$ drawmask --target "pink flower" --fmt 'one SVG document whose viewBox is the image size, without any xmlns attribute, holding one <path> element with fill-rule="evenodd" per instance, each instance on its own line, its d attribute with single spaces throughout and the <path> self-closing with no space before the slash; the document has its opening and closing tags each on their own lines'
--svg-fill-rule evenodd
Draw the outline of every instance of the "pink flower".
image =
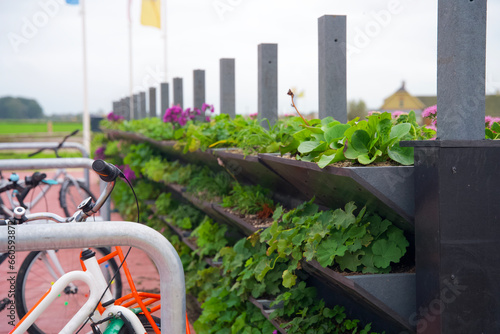
<svg viewBox="0 0 500 334">
<path fill-rule="evenodd" d="M 211 118 L 210 120 L 210 116 L 206 116 L 205 118 L 206 122 L 210 122 Z"/>
<path fill-rule="evenodd" d="M 380 114 L 380 111 L 369 111 L 368 114 L 368 116 L 370 116 L 374 114 Z"/>
<path fill-rule="evenodd" d="M 435 106 L 431 106 L 423 110 L 425 111 L 422 112 L 422 116 L 423 118 L 432 117 L 430 118 L 436 117 L 437 109 L 437 105 L 433 105 Z"/>
<path fill-rule="evenodd" d="M 106 147 L 102 146 L 96 149 L 94 154 L 94 158 L 98 160 L 104 160 L 105 158 L 105 153 L 104 155 L 105 149 L 105 148 Z"/>
<path fill-rule="evenodd" d="M 256 119 L 258 117 L 258 113 L 253 113 L 248 116 L 252 119 Z"/>
<path fill-rule="evenodd" d="M 394 111 L 392 114 L 392 118 L 395 119 L 399 118 L 399 116 L 403 115 L 407 115 L 407 113 L 402 111 Z"/>
</svg>

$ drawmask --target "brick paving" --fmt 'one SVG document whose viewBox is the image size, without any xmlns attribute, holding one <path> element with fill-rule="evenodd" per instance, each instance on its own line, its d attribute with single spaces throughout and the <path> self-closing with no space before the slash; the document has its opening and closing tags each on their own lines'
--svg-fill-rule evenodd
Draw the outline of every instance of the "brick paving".
<svg viewBox="0 0 500 334">
<path fill-rule="evenodd" d="M 128 264 L 137 289 L 140 291 L 159 293 L 159 275 L 154 264 L 145 253 L 138 249 L 132 249 L 127 259 Z M 55 189 L 51 189 L 46 195 L 47 201 L 42 200 L 30 212 L 40 212 L 47 211 L 47 206 L 51 212 L 64 216 L 63 210 L 59 207 L 59 186 L 55 186 Z M 0 267 L 0 300 L 8 296 L 9 286 L 6 261 Z M 68 306 L 63 303 L 54 302 L 47 314 L 49 315 L 49 320 L 55 319 L 62 314 L 65 314 Z M 0 311 L 0 334 L 9 333 L 12 327 L 9 323 L 9 310 Z M 99 194 L 98 178 L 95 174 L 91 172 L 91 190 L 95 195 Z M 16 252 L 16 270 L 18 270 L 23 260 L 26 256 L 28 252 Z M 123 295 L 128 294 L 130 291 L 125 276 L 122 272 Z M 111 220 L 118 221 L 123 220 L 118 213 L 112 213 Z M 78 177 L 83 177 L 83 170 L 72 170 L 71 173 Z M 20 178 L 33 172 L 19 172 Z M 52 171 L 47 172 L 48 177 L 54 174 Z M 4 173 L 4 177 L 8 177 L 9 173 Z M 195 333 L 190 325 L 192 334 Z M 160 316 L 159 311 L 154 314 Z M 129 248 L 124 247 L 124 252 Z M 59 332 L 55 328 L 54 333 Z M 17 324 L 17 313 L 15 321 Z"/>
</svg>

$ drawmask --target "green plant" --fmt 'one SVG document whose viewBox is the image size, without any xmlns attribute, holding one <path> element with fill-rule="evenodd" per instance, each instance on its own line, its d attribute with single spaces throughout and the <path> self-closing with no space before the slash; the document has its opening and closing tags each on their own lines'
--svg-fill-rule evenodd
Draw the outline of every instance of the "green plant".
<svg viewBox="0 0 500 334">
<path fill-rule="evenodd" d="M 212 171 L 207 167 L 204 167 L 197 172 L 189 181 L 187 187 L 187 191 L 205 199 L 212 199 L 223 196 L 228 194 L 231 188 L 232 184 L 232 180 L 227 172 L 220 172 L 216 173 Z"/>
<path fill-rule="evenodd" d="M 264 210 L 270 210 L 271 214 L 275 206 L 269 195 L 269 190 L 263 188 L 259 185 L 253 186 L 243 186 L 239 184 L 235 184 L 229 195 L 223 197 L 223 201 L 222 206 L 226 208 L 233 208 L 243 214 L 257 214 Z"/>
<path fill-rule="evenodd" d="M 325 302 L 316 300 L 316 289 L 313 287 L 306 287 L 305 282 L 301 282 L 288 291 L 281 294 L 276 298 L 272 305 L 283 303 L 283 307 L 275 309 L 269 318 L 273 319 L 280 318 L 286 322 L 280 326 L 286 329 L 287 333 L 315 333 L 319 334 L 334 333 L 352 333 L 367 334 L 371 333 L 371 324 L 367 324 L 363 329 L 358 328 L 360 321 L 356 319 L 352 320 L 347 318 L 344 307 L 338 306 L 331 308 L 325 307 Z"/>
<path fill-rule="evenodd" d="M 204 219 L 204 215 L 197 209 L 190 205 L 183 204 L 179 203 L 171 198 L 171 193 L 163 192 L 165 193 L 160 194 L 155 203 L 156 209 L 156 213 L 159 215 L 164 215 L 167 221 L 180 228 L 184 230 L 190 230 L 199 225 Z"/>
<path fill-rule="evenodd" d="M 434 131 L 417 125 L 415 112 L 410 112 L 409 115 L 402 115 L 397 120 L 393 120 L 390 113 L 374 114 L 361 121 L 357 118 L 344 125 L 329 116 L 321 120 L 317 119 L 309 121 L 308 125 L 302 125 L 302 129 L 292 135 L 287 144 L 280 148 L 281 154 L 289 153 L 300 160 L 317 162 L 321 169 L 332 163 L 349 160 L 365 165 L 375 162 L 382 162 L 391 159 L 403 165 L 413 165 L 413 148 L 402 147 L 398 144 L 402 140 L 408 140 L 429 139 L 434 135 Z"/>
<path fill-rule="evenodd" d="M 292 260 L 288 268 L 287 276 L 288 280 L 284 281 L 285 286 L 290 287 L 295 284 L 295 277 L 294 273 L 300 261 L 304 258 L 309 261 L 316 260 L 324 267 L 330 266 L 337 263 L 342 271 L 349 270 L 354 272 L 375 273 L 388 273 L 391 269 L 391 263 L 398 263 L 405 253 L 409 244 L 404 235 L 403 231 L 396 227 L 389 220 L 382 220 L 378 215 L 367 215 L 365 207 L 355 216 L 356 207 L 352 202 L 346 205 L 345 210 L 339 209 L 332 211 L 319 211 L 318 206 L 309 201 L 285 214 L 280 206 L 275 211 L 272 226 L 262 232 L 259 240 L 268 244 L 267 254 L 271 255 L 276 252 L 278 257 L 287 258 L 291 256 Z"/>
<path fill-rule="evenodd" d="M 196 243 L 199 248 L 197 253 L 201 256 L 213 256 L 228 243 L 227 239 L 225 238 L 225 234 L 227 230 L 227 227 L 213 222 L 207 217 L 205 217 L 204 221 L 192 232 L 191 237 L 196 237 Z"/>
</svg>

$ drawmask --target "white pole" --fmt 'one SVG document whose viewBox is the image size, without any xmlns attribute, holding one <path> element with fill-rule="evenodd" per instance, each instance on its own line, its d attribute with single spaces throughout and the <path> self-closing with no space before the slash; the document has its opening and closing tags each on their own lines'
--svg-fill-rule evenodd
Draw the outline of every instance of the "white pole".
<svg viewBox="0 0 500 334">
<path fill-rule="evenodd" d="M 130 109 L 130 119 L 133 120 L 134 118 L 134 109 L 133 88 L 133 60 L 132 58 L 133 54 L 132 49 L 133 51 L 132 42 L 132 30 L 131 9 L 131 4 L 132 0 L 129 0 L 129 14 L 128 12 L 129 18 L 129 70 L 130 74 L 129 81 L 129 93 L 130 97 L 129 101 Z"/>
<path fill-rule="evenodd" d="M 86 150 L 90 153 L 90 117 L 88 107 L 88 93 L 87 70 L 87 61 L 86 38 L 86 19 L 85 4 L 85 0 L 81 0 L 82 22 L 82 28 L 83 50 L 83 87 L 84 93 L 83 100 L 84 104 L 83 117 L 83 143 Z"/>
<path fill-rule="evenodd" d="M 167 0 L 163 0 L 163 9 L 164 15 L 162 20 L 161 21 L 162 26 L 163 24 L 164 38 L 164 78 L 165 82 L 168 82 L 167 69 Z"/>
</svg>

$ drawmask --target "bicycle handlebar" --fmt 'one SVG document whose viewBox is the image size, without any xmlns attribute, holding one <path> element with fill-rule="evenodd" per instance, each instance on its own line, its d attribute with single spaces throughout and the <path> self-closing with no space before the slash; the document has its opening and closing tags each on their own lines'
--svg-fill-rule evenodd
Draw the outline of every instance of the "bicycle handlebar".
<svg viewBox="0 0 500 334">
<path fill-rule="evenodd" d="M 55 153 L 57 158 L 61 158 L 60 157 L 58 154 L 58 150 L 63 146 L 67 139 L 75 135 L 80 131 L 78 129 L 68 134 L 70 135 L 65 136 L 61 142 L 59 143 L 57 147 L 51 148 L 42 148 L 32 153 L 28 154 L 28 157 L 31 157 L 36 155 L 40 153 L 45 150 L 53 150 Z"/>
<path fill-rule="evenodd" d="M 115 166 L 102 160 L 95 160 L 92 166 L 93 169 L 107 185 L 100 195 L 96 202 L 92 205 L 90 198 L 82 202 L 79 206 L 77 211 L 69 218 L 64 218 L 58 215 L 47 212 L 31 214 L 25 214 L 22 212 L 21 217 L 14 217 L 15 222 L 19 221 L 22 223 L 37 220 L 51 220 L 59 223 L 72 222 L 81 222 L 92 215 L 97 213 L 109 197 L 114 188 L 116 178 L 123 173 Z M 17 208 L 13 211 L 15 212 L 21 208 Z M 2 225 L 1 220 L 0 225 Z"/>
</svg>

